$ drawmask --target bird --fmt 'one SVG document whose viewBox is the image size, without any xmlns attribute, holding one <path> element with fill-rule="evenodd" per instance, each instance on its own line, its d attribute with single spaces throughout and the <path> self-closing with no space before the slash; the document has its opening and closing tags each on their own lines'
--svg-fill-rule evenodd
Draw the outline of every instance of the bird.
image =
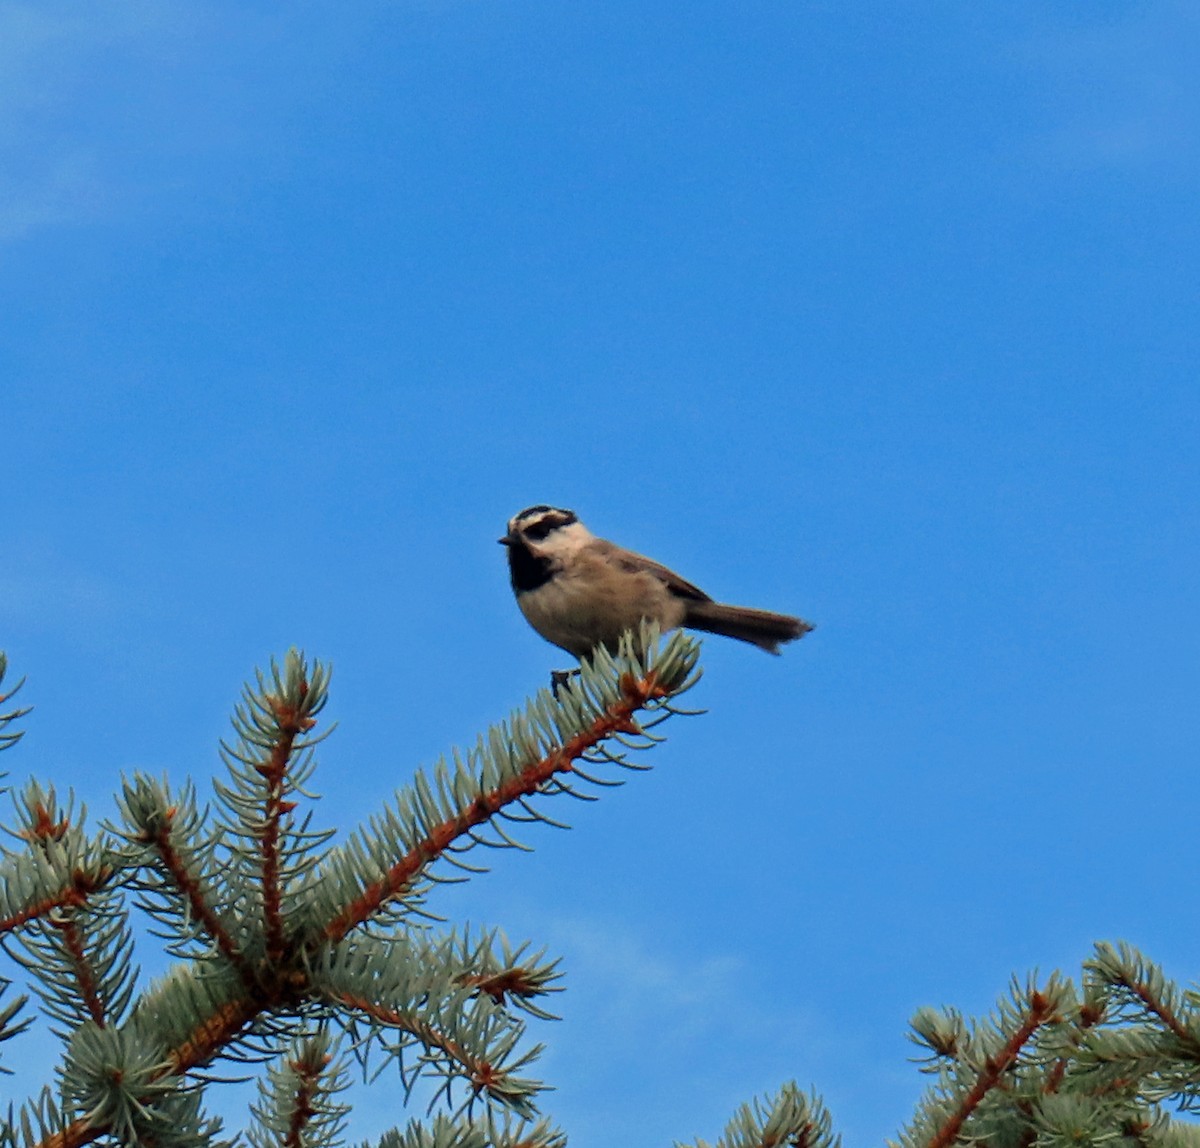
<svg viewBox="0 0 1200 1148">
<path fill-rule="evenodd" d="M 505 535 L 497 541 L 506 547 L 511 581 L 518 606 L 531 627 L 544 639 L 582 660 L 601 644 L 615 653 L 622 634 L 647 619 L 665 630 L 684 628 L 732 637 L 777 655 L 781 644 L 803 637 L 813 625 L 795 616 L 719 603 L 664 565 L 592 534 L 573 511 L 539 503 L 520 511 L 508 521 Z"/>
</svg>

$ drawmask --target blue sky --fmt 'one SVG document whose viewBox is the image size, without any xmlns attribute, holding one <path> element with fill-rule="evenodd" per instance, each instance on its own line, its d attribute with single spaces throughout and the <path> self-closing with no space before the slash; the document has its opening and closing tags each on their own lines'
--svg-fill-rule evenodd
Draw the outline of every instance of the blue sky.
<svg viewBox="0 0 1200 1148">
<path fill-rule="evenodd" d="M 715 1137 L 737 1104 L 792 1077 L 823 1092 L 850 1144 L 876 1144 L 905 1121 L 924 1082 L 907 1060 L 906 1019 L 925 1003 L 984 1012 L 1015 970 L 1077 968 L 1095 939 L 1128 939 L 1189 980 L 1197 959 L 1186 843 L 1194 826 L 1200 398 L 1196 312 L 1200 247 L 1200 16 L 1184 3 L 811 3 L 443 2 L 267 5 L 135 0 L 88 5 L 0 3 L 0 398 L 5 458 L 0 637 L 36 711 L 5 768 L 70 785 L 101 815 L 123 769 L 208 779 L 241 681 L 292 643 L 335 663 L 330 740 L 317 781 L 326 825 L 357 825 L 411 772 L 517 706 L 563 658 L 526 628 L 512 601 L 497 537 L 507 516 L 533 501 L 572 506 L 596 531 L 663 560 L 719 598 L 804 614 L 819 629 L 780 659 L 713 638 L 704 646 L 703 717 L 675 723 L 649 774 L 575 814 L 572 833 L 545 832 L 441 907 L 561 952 L 570 985 L 541 1070 L 557 1088 L 546 1106 L 580 1148 Z M 358 1136 L 402 1120 L 393 1088 L 359 1099 Z"/>
</svg>

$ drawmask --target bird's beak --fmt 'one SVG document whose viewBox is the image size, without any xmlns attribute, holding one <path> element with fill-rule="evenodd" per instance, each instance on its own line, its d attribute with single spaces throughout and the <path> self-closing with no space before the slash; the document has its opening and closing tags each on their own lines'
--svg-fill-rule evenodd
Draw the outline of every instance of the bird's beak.
<svg viewBox="0 0 1200 1148">
<path fill-rule="evenodd" d="M 511 538 L 507 535 L 498 539 L 497 538 L 497 542 L 502 545 L 508 546 L 511 545 Z"/>
</svg>

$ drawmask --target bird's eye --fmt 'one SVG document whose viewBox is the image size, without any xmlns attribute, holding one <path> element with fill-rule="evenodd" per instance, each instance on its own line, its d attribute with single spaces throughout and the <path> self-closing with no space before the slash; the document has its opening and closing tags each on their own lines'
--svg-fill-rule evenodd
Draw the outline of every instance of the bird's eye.
<svg viewBox="0 0 1200 1148">
<path fill-rule="evenodd" d="M 538 541 L 545 539 L 551 531 L 557 524 L 548 519 L 543 518 L 525 528 L 525 534 L 532 539 Z"/>
</svg>

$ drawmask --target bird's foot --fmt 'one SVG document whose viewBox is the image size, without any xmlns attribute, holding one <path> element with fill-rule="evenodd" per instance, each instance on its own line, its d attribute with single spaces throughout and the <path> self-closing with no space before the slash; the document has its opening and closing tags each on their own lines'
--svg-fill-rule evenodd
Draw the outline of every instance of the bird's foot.
<svg viewBox="0 0 1200 1148">
<path fill-rule="evenodd" d="M 551 688 L 553 696 L 558 699 L 560 689 L 569 684 L 571 678 L 580 675 L 580 669 L 576 669 L 565 671 L 557 670 L 551 672 Z"/>
</svg>

